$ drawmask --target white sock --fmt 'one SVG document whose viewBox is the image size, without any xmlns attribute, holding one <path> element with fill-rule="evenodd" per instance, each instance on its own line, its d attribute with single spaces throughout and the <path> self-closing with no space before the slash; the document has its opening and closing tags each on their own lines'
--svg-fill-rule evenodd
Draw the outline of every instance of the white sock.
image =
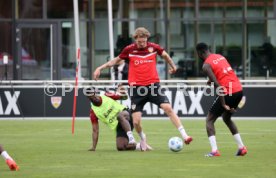
<svg viewBox="0 0 276 178">
<path fill-rule="evenodd" d="M 241 137 L 239 133 L 236 134 L 232 136 L 234 137 L 234 138 L 239 148 L 245 147 L 244 146 L 244 145 L 242 141 Z"/>
<path fill-rule="evenodd" d="M 13 160 L 10 156 L 6 151 L 3 151 L 1 154 L 1 155 L 5 160 L 9 159 Z"/>
<path fill-rule="evenodd" d="M 186 139 L 188 136 L 183 126 L 181 125 L 178 129 L 183 138 Z"/>
<path fill-rule="evenodd" d="M 212 149 L 212 152 L 214 152 L 218 150 L 216 141 L 216 137 L 213 135 L 214 136 L 210 136 L 209 139 L 210 144 Z"/>
<path fill-rule="evenodd" d="M 136 150 L 142 151 L 141 150 L 140 142 L 136 144 Z"/>
<path fill-rule="evenodd" d="M 145 140 L 146 138 L 146 136 L 143 132 L 142 130 L 139 134 L 139 135 L 141 139 L 141 140 Z"/>
<path fill-rule="evenodd" d="M 130 141 L 134 140 L 135 142 L 135 139 L 133 135 L 132 131 L 128 131 L 127 134 L 129 141 Z"/>
</svg>

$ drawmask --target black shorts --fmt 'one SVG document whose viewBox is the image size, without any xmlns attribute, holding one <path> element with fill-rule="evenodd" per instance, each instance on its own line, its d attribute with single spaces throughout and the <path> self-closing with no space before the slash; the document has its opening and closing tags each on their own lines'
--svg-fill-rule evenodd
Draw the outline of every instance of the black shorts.
<svg viewBox="0 0 276 178">
<path fill-rule="evenodd" d="M 131 112 L 138 112 L 138 111 L 142 112 L 144 105 L 148 102 L 154 103 L 155 104 L 160 107 L 161 104 L 164 103 L 169 103 L 169 101 L 166 95 L 165 94 L 165 89 L 161 87 L 159 83 L 154 83 L 154 84 L 146 86 L 131 86 L 130 89 L 131 107 Z"/>
<path fill-rule="evenodd" d="M 225 100 L 226 106 L 227 104 L 230 108 L 234 108 L 236 109 L 238 105 L 242 98 L 243 94 L 243 92 L 241 91 L 239 92 L 234 93 L 230 96 L 231 95 L 227 95 L 225 96 Z M 213 103 L 213 104 L 210 109 L 209 112 L 217 116 L 221 116 L 226 110 L 223 107 L 219 98 L 219 96 L 218 96 Z"/>
<path fill-rule="evenodd" d="M 120 122 L 119 122 L 117 127 L 116 130 L 116 137 L 124 137 L 128 139 L 128 137 L 126 133 L 122 127 Z M 131 130 L 133 130 L 133 124 L 131 114 L 129 110 L 126 110 L 129 112 L 130 116 L 130 120 L 128 120 L 131 127 Z"/>
</svg>

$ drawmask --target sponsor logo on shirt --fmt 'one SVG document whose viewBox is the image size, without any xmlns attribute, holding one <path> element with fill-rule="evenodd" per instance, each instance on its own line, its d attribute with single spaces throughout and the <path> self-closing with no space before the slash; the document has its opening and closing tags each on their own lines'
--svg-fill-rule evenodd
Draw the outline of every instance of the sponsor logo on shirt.
<svg viewBox="0 0 276 178">
<path fill-rule="evenodd" d="M 133 57 L 135 59 L 134 61 L 134 65 L 138 65 L 147 63 L 151 63 L 155 61 L 151 58 L 155 57 L 156 53 L 156 52 L 153 53 L 151 53 L 147 55 L 143 56 L 139 55 L 129 54 L 130 59 L 131 58 Z"/>
<path fill-rule="evenodd" d="M 220 62 L 218 61 L 225 60 L 225 58 L 223 57 L 219 57 L 221 58 L 215 59 L 213 61 L 214 64 L 218 64 Z"/>
<path fill-rule="evenodd" d="M 136 65 L 147 63 L 151 63 L 155 61 L 152 60 L 135 60 L 134 63 Z"/>
<path fill-rule="evenodd" d="M 232 68 L 230 67 L 225 68 L 223 69 L 223 73 L 225 73 L 225 74 L 229 72 L 230 71 L 232 71 Z"/>
<path fill-rule="evenodd" d="M 112 107 L 107 110 L 108 111 L 104 113 L 104 117 L 108 117 L 111 112 L 113 111 L 114 107 L 113 105 Z"/>
</svg>

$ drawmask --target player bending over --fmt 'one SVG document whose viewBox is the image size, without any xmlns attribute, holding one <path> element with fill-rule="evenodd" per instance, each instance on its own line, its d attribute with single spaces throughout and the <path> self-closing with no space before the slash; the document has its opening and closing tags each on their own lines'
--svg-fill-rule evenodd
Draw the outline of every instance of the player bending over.
<svg viewBox="0 0 276 178">
<path fill-rule="evenodd" d="M 212 151 L 205 156 L 211 157 L 216 156 L 220 156 L 217 146 L 215 134 L 216 134 L 214 124 L 218 117 L 222 115 L 223 120 L 229 129 L 233 136 L 239 148 L 236 154 L 238 156 L 244 156 L 247 152 L 247 150 L 243 143 L 240 135 L 237 128 L 236 124 L 232 121 L 231 117 L 237 107 L 243 96 L 242 86 L 238 78 L 228 62 L 226 58 L 219 54 L 211 53 L 206 43 L 199 43 L 196 47 L 198 57 L 202 59 L 204 63 L 202 68 L 205 74 L 208 76 L 209 80 L 207 84 L 213 83 L 215 88 L 220 91 L 209 111 L 206 120 L 206 128 L 208 137 L 211 145 Z"/>
<path fill-rule="evenodd" d="M 127 94 L 119 87 L 121 90 L 121 94 L 115 93 L 109 93 L 107 92 L 103 95 L 98 95 L 94 87 L 87 93 L 91 103 L 90 118 L 92 125 L 92 146 L 88 151 L 95 151 L 98 142 L 99 132 L 99 125 L 98 120 L 102 121 L 105 124 L 112 130 L 116 131 L 116 145 L 118 151 L 135 150 L 141 150 L 140 143 L 136 144 L 135 139 L 132 132 L 133 127 L 132 120 L 127 107 L 114 100 L 121 100 L 119 99 L 125 100 L 128 98 Z M 147 144 L 147 150 L 153 149 Z"/>
<path fill-rule="evenodd" d="M 16 163 L 12 158 L 7 152 L 7 150 L 6 152 L 1 144 L 0 146 L 0 153 L 2 157 L 3 157 L 6 162 L 6 163 L 9 167 L 11 171 L 15 171 L 19 170 L 19 165 L 18 167 Z"/>
</svg>

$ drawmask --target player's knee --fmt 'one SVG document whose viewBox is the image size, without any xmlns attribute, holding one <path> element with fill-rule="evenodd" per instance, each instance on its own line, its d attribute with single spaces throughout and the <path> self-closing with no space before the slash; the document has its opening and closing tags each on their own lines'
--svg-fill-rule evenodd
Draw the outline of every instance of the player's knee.
<svg viewBox="0 0 276 178">
<path fill-rule="evenodd" d="M 135 125 L 139 125 L 140 121 L 141 123 L 141 119 L 140 115 L 132 115 L 133 123 Z"/>
<path fill-rule="evenodd" d="M 206 128 L 209 129 L 214 129 L 215 125 L 213 120 L 206 120 Z"/>
<path fill-rule="evenodd" d="M 227 117 L 222 117 L 223 120 L 225 124 L 228 124 L 232 122 L 231 118 Z"/>
<path fill-rule="evenodd" d="M 214 122 L 211 120 L 207 121 L 206 122 L 206 130 L 208 131 L 212 131 L 210 132 L 214 131 Z"/>
<path fill-rule="evenodd" d="M 173 110 L 170 104 L 166 104 L 162 105 L 162 108 L 166 114 L 170 114 L 173 113 Z"/>
<path fill-rule="evenodd" d="M 123 118 L 123 114 L 124 113 L 120 112 L 117 117 L 119 121 L 120 120 Z"/>
<path fill-rule="evenodd" d="M 231 121 L 225 118 L 223 118 L 224 123 L 227 124 Z"/>
<path fill-rule="evenodd" d="M 133 119 L 133 126 L 135 127 L 140 126 L 140 122 L 138 121 L 134 121 Z"/>
</svg>

